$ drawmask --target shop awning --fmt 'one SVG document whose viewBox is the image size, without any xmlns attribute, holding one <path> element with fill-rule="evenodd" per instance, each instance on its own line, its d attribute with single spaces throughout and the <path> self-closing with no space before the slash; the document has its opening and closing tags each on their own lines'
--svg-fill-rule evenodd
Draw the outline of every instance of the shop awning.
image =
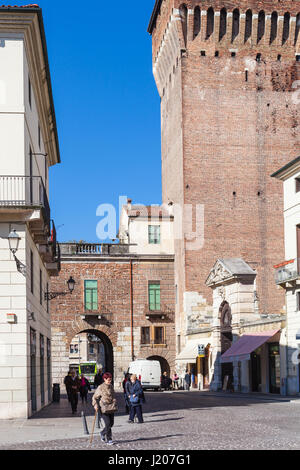
<svg viewBox="0 0 300 470">
<path fill-rule="evenodd" d="M 188 341 L 185 347 L 177 357 L 176 360 L 177 362 L 192 363 L 196 363 L 198 354 L 198 345 L 202 345 L 203 344 L 206 346 L 213 341 L 212 340 L 211 338 L 199 338 L 197 339 Z"/>
<path fill-rule="evenodd" d="M 251 353 L 261 346 L 281 330 L 277 329 L 277 330 L 258 332 L 259 333 L 245 334 L 239 339 L 221 356 L 221 362 L 224 363 L 230 362 L 237 361 L 249 360 Z"/>
</svg>

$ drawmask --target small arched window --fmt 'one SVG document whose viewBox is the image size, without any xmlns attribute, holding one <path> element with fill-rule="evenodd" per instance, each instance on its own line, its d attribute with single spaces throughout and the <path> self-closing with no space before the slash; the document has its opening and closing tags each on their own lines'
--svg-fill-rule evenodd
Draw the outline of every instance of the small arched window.
<svg viewBox="0 0 300 470">
<path fill-rule="evenodd" d="M 200 32 L 201 28 L 201 11 L 199 6 L 196 6 L 194 12 L 194 26 L 193 37 L 196 38 Z"/>
<path fill-rule="evenodd" d="M 270 40 L 270 44 L 272 44 L 274 40 L 275 40 L 277 36 L 278 26 L 278 14 L 277 12 L 273 12 L 271 16 L 271 25 Z"/>
<path fill-rule="evenodd" d="M 245 37 L 244 41 L 246 42 L 252 35 L 252 23 L 253 17 L 252 12 L 251 10 L 247 10 L 246 14 L 245 29 Z"/>
<path fill-rule="evenodd" d="M 257 39 L 257 43 L 259 43 L 263 37 L 265 33 L 265 14 L 264 10 L 259 12 L 258 21 Z"/>
<path fill-rule="evenodd" d="M 238 35 L 239 34 L 240 24 L 240 13 L 238 9 L 235 9 L 233 12 L 232 32 L 232 43 Z"/>
<path fill-rule="evenodd" d="M 207 39 L 213 34 L 214 30 L 214 11 L 212 7 L 210 7 L 207 11 L 207 22 L 206 39 Z"/>
<path fill-rule="evenodd" d="M 286 12 L 284 16 L 283 32 L 282 39 L 282 45 L 284 45 L 287 41 L 289 37 L 290 31 L 290 13 Z"/>
<path fill-rule="evenodd" d="M 187 35 L 188 17 L 188 10 L 186 5 L 182 4 L 179 8 L 179 10 L 181 21 L 183 34 L 184 44 L 186 48 L 187 42 Z"/>
<path fill-rule="evenodd" d="M 227 27 L 227 11 L 225 8 L 221 8 L 223 9 L 220 12 L 220 25 L 219 36 L 219 40 L 220 42 L 225 35 L 226 35 Z"/>
<path fill-rule="evenodd" d="M 295 46 L 298 40 L 300 28 L 300 13 L 298 13 L 296 18 L 296 22 L 295 39 Z"/>
</svg>

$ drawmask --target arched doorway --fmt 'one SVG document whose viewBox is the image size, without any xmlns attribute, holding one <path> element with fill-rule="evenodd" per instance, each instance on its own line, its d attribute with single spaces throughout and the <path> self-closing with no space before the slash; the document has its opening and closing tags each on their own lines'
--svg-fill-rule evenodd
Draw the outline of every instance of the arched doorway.
<svg viewBox="0 0 300 470">
<path fill-rule="evenodd" d="M 229 304 L 225 299 L 221 304 L 219 310 L 220 319 L 221 335 L 221 354 L 223 354 L 231 347 L 233 339 L 232 332 L 232 318 L 231 309 Z M 229 376 L 229 384 L 233 384 L 233 365 L 230 361 L 229 363 L 222 363 L 222 383 L 223 385 L 225 376 Z"/>
<path fill-rule="evenodd" d="M 107 335 L 100 331 L 93 329 L 87 329 L 81 331 L 74 336 L 71 341 L 69 347 L 69 363 L 70 367 L 76 368 L 76 364 L 92 362 L 96 362 L 98 369 L 101 368 L 103 372 L 110 371 L 113 375 L 113 366 L 114 362 L 113 353 L 113 347 L 111 342 Z"/>
<path fill-rule="evenodd" d="M 146 359 L 150 360 L 154 360 L 159 361 L 161 366 L 161 370 L 162 374 L 165 372 L 167 372 L 168 378 L 170 375 L 170 367 L 168 362 L 164 357 L 158 356 L 151 356 Z"/>
</svg>

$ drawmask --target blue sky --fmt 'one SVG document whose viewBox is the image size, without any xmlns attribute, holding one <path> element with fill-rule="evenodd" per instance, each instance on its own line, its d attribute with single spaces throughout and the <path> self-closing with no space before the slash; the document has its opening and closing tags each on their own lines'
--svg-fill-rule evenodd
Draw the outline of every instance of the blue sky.
<svg viewBox="0 0 300 470">
<path fill-rule="evenodd" d="M 84 2 L 76 0 L 64 2 L 42 0 L 38 3 L 43 11 L 62 163 L 50 169 L 50 201 L 59 241 L 80 240 L 99 242 L 96 235 L 96 226 L 100 219 L 95 215 L 98 204 L 109 203 L 117 207 L 120 194 L 131 197 L 135 203 L 161 204 L 160 102 L 152 72 L 151 36 L 146 32 L 155 0 L 131 0 L 127 2 Z M 26 2 L 13 3 L 21 5 Z"/>
</svg>

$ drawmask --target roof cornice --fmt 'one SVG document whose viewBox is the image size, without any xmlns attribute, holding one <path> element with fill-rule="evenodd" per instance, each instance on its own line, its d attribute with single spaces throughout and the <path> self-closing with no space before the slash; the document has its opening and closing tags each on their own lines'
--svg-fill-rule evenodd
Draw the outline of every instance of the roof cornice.
<svg viewBox="0 0 300 470">
<path fill-rule="evenodd" d="M 156 20 L 158 15 L 159 14 L 161 5 L 163 0 L 156 0 L 155 3 L 154 7 L 147 30 L 149 34 L 152 34 L 154 28 L 156 24 Z"/>
</svg>

